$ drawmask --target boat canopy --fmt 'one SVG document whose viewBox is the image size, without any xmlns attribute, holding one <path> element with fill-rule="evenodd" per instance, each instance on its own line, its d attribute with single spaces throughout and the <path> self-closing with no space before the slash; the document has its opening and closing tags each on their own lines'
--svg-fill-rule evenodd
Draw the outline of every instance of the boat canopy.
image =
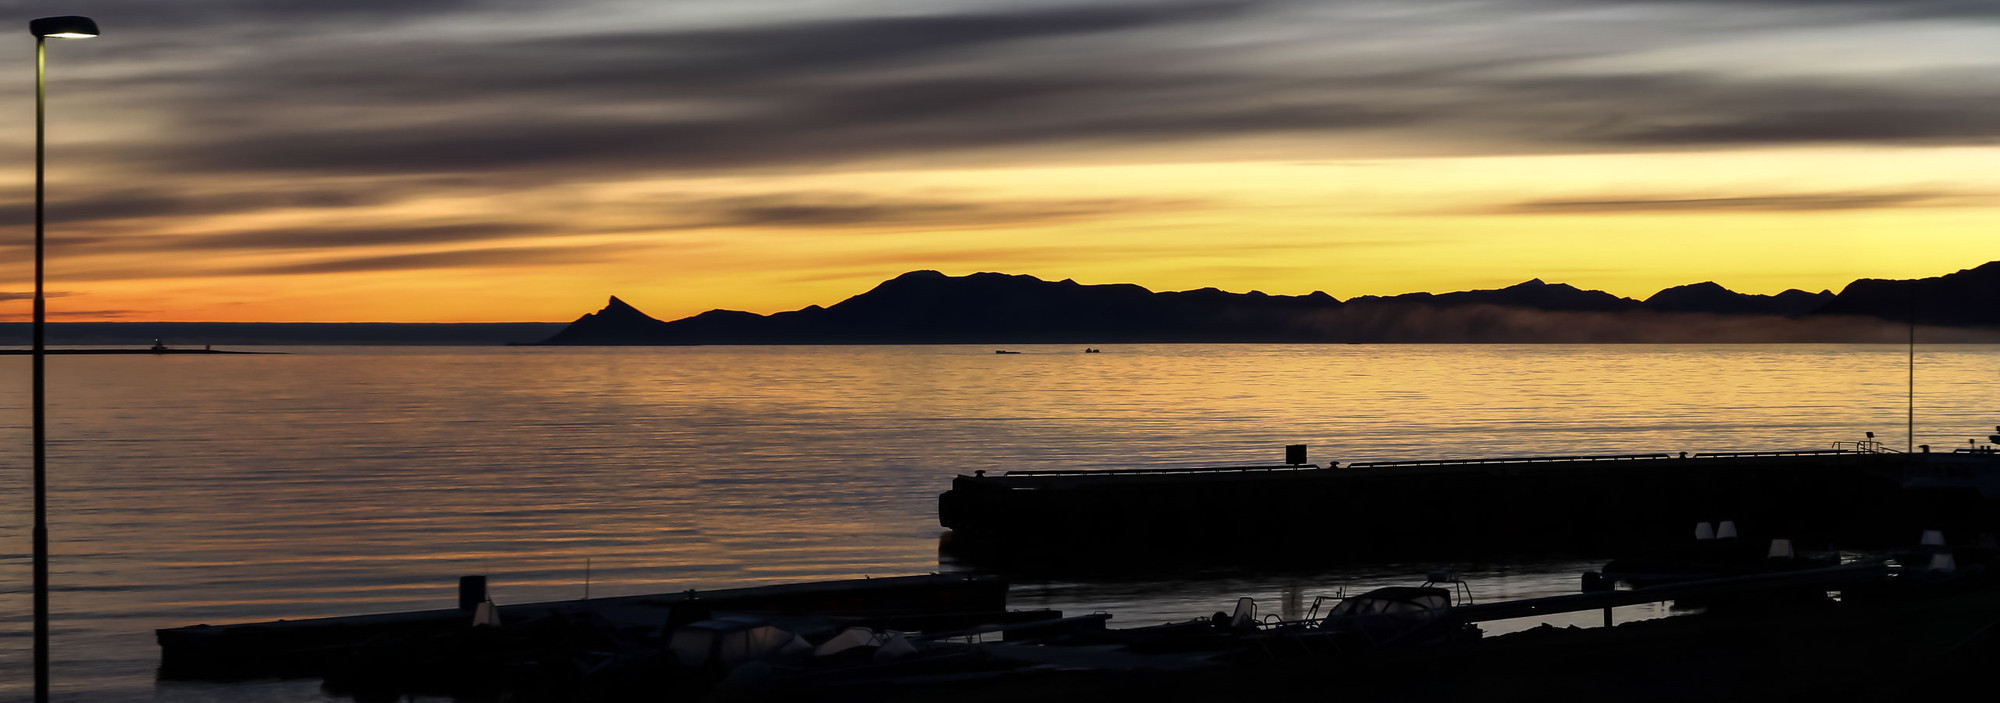
<svg viewBox="0 0 2000 703">
<path fill-rule="evenodd" d="M 741 616 L 724 616 L 690 624 L 675 631 L 670 639 L 669 648 L 681 664 L 687 666 L 702 666 L 714 662 L 727 669 L 752 660 L 808 653 L 814 648 L 800 636 L 756 618 Z"/>
<path fill-rule="evenodd" d="M 1385 587 L 1343 599 L 1329 611 L 1328 618 L 1367 615 L 1396 614 L 1432 614 L 1451 607 L 1451 593 L 1445 589 L 1428 587 Z"/>
</svg>

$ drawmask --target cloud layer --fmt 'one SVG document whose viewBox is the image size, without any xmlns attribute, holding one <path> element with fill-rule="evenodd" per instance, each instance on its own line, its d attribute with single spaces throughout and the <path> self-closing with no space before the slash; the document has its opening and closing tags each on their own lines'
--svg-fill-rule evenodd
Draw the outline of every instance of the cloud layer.
<svg viewBox="0 0 2000 703">
<path fill-rule="evenodd" d="M 91 148 L 101 158 L 162 173 L 458 176 L 501 186 L 524 180 L 696 170 L 826 166 L 1001 150 L 1175 145 L 1251 137 L 1330 138 L 1366 133 L 1414 151 L 1510 152 L 1699 148 L 1792 143 L 1986 143 L 2000 134 L 2000 83 L 1988 64 L 1922 45 L 1937 19 L 1986 30 L 1998 14 L 1983 2 L 1572 3 L 1535 1 L 1382 3 L 1197 0 L 1167 3 L 948 3 L 919 13 L 860 2 L 811 4 L 819 13 L 723 11 L 695 27 L 621 5 L 558 24 L 526 3 L 462 1 L 397 3 L 104 3 L 111 31 L 77 92 L 126 95 L 119 114 L 156 120 L 176 138 L 112 139 Z M 1909 42 L 1895 63 L 1866 70 L 1830 70 L 1807 62 L 1831 40 L 1866 31 L 1874 44 Z M 185 30 L 205 23 L 249 45 L 191 43 Z"/>
<path fill-rule="evenodd" d="M 1071 2 L 820 0 L 683 0 L 667 4 L 596 0 L 554 6 L 522 0 L 66 0 L 0 1 L 22 15 L 87 14 L 100 20 L 104 38 L 52 46 L 54 188 L 49 214 L 66 232 L 57 250 L 74 255 L 161 255 L 160 264 L 104 261 L 79 268 L 105 277 L 284 276 L 618 261 L 643 247 L 614 239 L 631 232 L 956 230 L 1105 220 L 1189 208 L 1193 198 L 954 194 L 792 189 L 755 179 L 810 174 L 1196 161 L 1731 151 L 1818 145 L 1921 147 L 1984 146 L 2000 140 L 1999 4 L 1966 1 L 1696 0 L 1078 0 Z M 1922 184 L 1851 191 L 1604 195 L 1495 197 L 1485 215 L 1809 212 L 1938 206 L 1965 202 L 1954 190 Z M 968 242 L 907 253 L 913 264 L 1017 256 L 1056 244 Z M 625 184 L 738 178 L 733 188 L 660 197 L 620 191 Z M 0 115 L 0 149 L 25 162 L 31 133 L 25 115 Z M 29 191 L 21 184 L 0 199 L 0 221 L 27 221 Z M 1341 242 L 1403 237 L 1356 231 Z M 1115 244 L 1078 245 L 1077 252 L 1119 252 Z M 0 77 L 22 95 L 26 76 Z M 906 253 L 871 252 L 879 263 Z"/>
</svg>

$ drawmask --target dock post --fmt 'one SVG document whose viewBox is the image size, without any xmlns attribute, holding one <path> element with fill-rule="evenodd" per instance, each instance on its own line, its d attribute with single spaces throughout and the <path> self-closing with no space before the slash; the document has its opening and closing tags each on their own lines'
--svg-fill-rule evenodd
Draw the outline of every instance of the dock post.
<svg viewBox="0 0 2000 703">
<path fill-rule="evenodd" d="M 1613 611 L 1612 607 L 1608 606 L 1603 609 L 1603 625 L 1605 628 L 1609 628 L 1613 627 Z"/>
<path fill-rule="evenodd" d="M 467 575 L 461 577 L 459 581 L 458 600 L 458 609 L 467 612 L 472 612 L 476 610 L 479 604 L 488 600 L 487 589 L 487 577 L 483 575 Z"/>
</svg>

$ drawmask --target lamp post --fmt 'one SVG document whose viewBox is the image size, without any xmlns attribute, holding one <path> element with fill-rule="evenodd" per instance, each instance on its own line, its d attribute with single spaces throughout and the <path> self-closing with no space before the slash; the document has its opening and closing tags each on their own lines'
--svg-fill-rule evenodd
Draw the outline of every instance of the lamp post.
<svg viewBox="0 0 2000 703">
<path fill-rule="evenodd" d="M 93 20 L 79 16 L 58 16 L 31 20 L 29 29 L 36 40 L 36 134 L 34 284 L 32 344 L 32 418 L 34 521 L 32 530 L 33 552 L 34 664 L 35 702 L 46 703 L 50 695 L 48 540 L 46 520 L 45 425 L 45 382 L 44 207 L 45 42 L 48 38 L 71 39 L 96 37 L 100 32 Z"/>
</svg>

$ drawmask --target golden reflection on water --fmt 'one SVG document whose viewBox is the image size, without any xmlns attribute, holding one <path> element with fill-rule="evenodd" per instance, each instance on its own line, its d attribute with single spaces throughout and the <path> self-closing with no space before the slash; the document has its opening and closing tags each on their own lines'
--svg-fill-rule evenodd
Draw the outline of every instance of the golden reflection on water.
<svg viewBox="0 0 2000 703">
<path fill-rule="evenodd" d="M 587 577 L 594 596 L 955 569 L 938 561 L 935 500 L 954 474 L 988 470 L 1277 463 L 1284 444 L 1309 443 L 1314 462 L 1524 455 L 1820 448 L 1870 432 L 1900 447 L 1905 417 L 1905 349 L 1892 346 L 1629 346 L 1171 345 L 1116 347 L 1085 356 L 1080 347 L 1009 345 L 1022 355 L 993 355 L 993 347 L 302 348 L 282 357 L 55 357 L 50 360 L 51 511 L 58 689 L 102 701 L 213 696 L 291 701 L 312 688 L 154 686 L 152 628 L 450 606 L 459 574 L 488 573 L 502 603 L 578 598 Z M 1203 616 L 1246 594 L 1268 605 L 1350 584 L 1410 585 L 1434 564 L 1295 574 L 1133 575 L 1123 582 L 1023 580 L 1015 606 L 1114 611 L 1124 626 Z M 27 667 L 27 359 L 0 359 L 6 413 L 0 436 L 1 475 L 0 546 L 0 697 L 19 696 Z M 2000 352 L 1987 346 L 1920 348 L 1917 442 L 1950 447 L 1991 431 Z M 1460 566 L 1485 599 L 1572 591 L 1583 563 Z"/>
</svg>

